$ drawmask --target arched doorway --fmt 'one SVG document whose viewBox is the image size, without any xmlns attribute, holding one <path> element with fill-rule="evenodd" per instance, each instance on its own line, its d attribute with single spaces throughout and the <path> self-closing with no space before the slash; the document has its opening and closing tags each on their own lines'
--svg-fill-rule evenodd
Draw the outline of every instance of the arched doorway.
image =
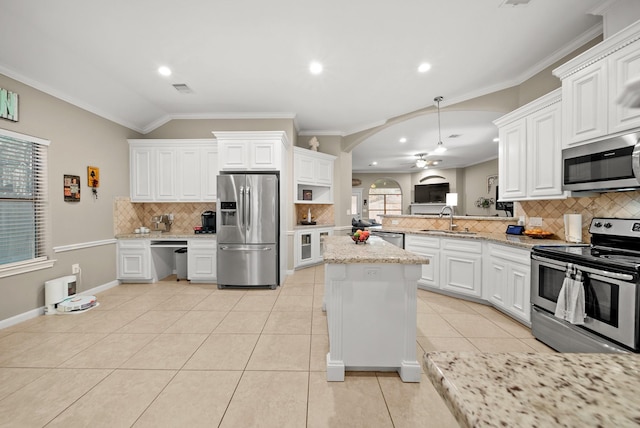
<svg viewBox="0 0 640 428">
<path fill-rule="evenodd" d="M 369 218 L 374 219 L 381 224 L 382 220 L 381 215 L 388 214 L 402 214 L 402 190 L 398 182 L 392 179 L 386 178 L 377 179 L 369 188 L 369 197 L 368 204 Z"/>
</svg>

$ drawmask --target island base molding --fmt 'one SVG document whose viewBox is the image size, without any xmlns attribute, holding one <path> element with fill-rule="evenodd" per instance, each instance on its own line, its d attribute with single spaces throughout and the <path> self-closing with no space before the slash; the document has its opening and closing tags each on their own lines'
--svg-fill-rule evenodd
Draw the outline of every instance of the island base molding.
<svg viewBox="0 0 640 428">
<path fill-rule="evenodd" d="M 325 304 L 327 315 L 329 335 L 329 352 L 326 356 L 328 381 L 344 381 L 345 371 L 397 371 L 404 382 L 421 382 L 421 367 L 416 358 L 417 281 L 421 274 L 421 264 L 403 264 L 381 263 L 379 264 L 325 264 Z"/>
</svg>

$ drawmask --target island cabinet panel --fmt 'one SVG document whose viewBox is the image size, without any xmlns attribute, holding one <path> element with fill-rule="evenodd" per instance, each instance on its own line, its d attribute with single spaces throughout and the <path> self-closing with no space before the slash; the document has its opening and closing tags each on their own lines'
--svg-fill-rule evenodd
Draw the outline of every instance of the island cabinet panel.
<svg viewBox="0 0 640 428">
<path fill-rule="evenodd" d="M 405 237 L 405 250 L 427 257 L 430 263 L 422 265 L 421 276 L 418 281 L 418 288 L 425 288 L 429 287 L 434 288 L 439 288 L 440 268 L 440 237 L 421 236 L 408 234 Z"/>
<path fill-rule="evenodd" d="M 134 239 L 130 240 L 118 240 L 117 247 L 117 276 L 119 280 L 134 281 L 147 281 L 152 279 L 151 268 L 151 255 L 149 241 L 140 239 Z"/>
</svg>

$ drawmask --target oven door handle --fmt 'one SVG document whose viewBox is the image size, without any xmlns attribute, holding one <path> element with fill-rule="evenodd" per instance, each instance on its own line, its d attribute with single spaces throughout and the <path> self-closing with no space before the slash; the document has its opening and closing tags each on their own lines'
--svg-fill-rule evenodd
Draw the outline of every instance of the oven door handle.
<svg viewBox="0 0 640 428">
<path fill-rule="evenodd" d="M 634 275 L 614 272 L 604 270 L 600 270 L 582 266 L 574 263 L 575 268 L 583 272 L 584 272 L 608 278 L 620 280 L 629 282 L 634 280 Z M 550 259 L 541 257 L 536 255 L 532 255 L 531 258 L 535 260 L 540 261 L 551 263 L 560 266 L 557 260 Z M 562 264 L 566 266 L 566 262 Z"/>
</svg>

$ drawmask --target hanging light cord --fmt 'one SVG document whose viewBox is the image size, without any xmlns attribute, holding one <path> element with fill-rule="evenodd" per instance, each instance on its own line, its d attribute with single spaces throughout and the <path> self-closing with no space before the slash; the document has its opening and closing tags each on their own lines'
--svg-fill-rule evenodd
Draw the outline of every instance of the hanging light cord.
<svg viewBox="0 0 640 428">
<path fill-rule="evenodd" d="M 438 96 L 433 100 L 437 102 L 438 116 L 438 121 L 439 139 L 438 144 L 442 144 L 441 134 L 440 115 L 440 102 L 441 102 L 443 98 L 442 96 Z"/>
</svg>

